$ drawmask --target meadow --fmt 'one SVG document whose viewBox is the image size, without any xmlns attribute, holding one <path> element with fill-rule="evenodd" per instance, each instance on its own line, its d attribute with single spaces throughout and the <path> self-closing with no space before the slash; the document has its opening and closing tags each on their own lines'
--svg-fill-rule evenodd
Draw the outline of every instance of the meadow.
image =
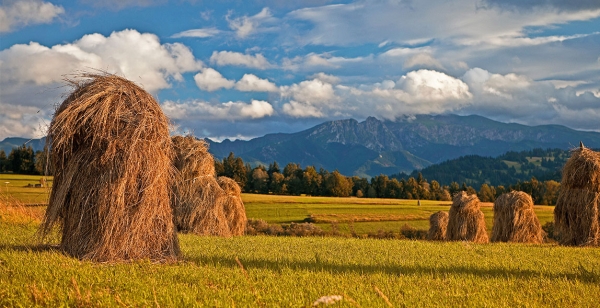
<svg viewBox="0 0 600 308">
<path fill-rule="evenodd" d="M 113 306 L 200 307 L 308 307 L 324 296 L 340 295 L 328 298 L 341 307 L 404 307 L 425 306 L 448 307 L 511 307 L 516 306 L 539 307 L 596 307 L 600 290 L 600 248 L 563 247 L 552 244 L 475 244 L 464 242 L 432 242 L 417 240 L 390 240 L 335 237 L 294 237 L 244 236 L 232 238 L 203 237 L 187 234 L 179 234 L 182 256 L 177 263 L 161 264 L 145 261 L 111 264 L 101 264 L 78 260 L 64 255 L 55 249 L 58 238 L 50 238 L 47 243 L 40 243 L 35 234 L 46 207 L 13 205 L 2 202 L 0 208 L 0 306 Z M 340 229 L 349 221 L 354 221 L 355 228 L 371 232 L 373 227 L 397 228 L 399 224 L 412 223 L 417 227 L 422 226 L 428 213 L 448 209 L 448 203 L 425 202 L 419 207 L 414 200 L 401 200 L 244 195 L 248 217 L 263 219 L 272 223 L 298 222 L 310 217 L 325 228 L 335 219 Z M 535 208 L 541 220 L 551 219 L 552 209 Z M 5 201 L 18 199 L 20 192 L 8 186 L 10 195 L 2 195 Z M 490 228 L 492 213 L 489 206 L 483 208 Z M 376 221 L 387 215 L 391 215 L 391 221 Z"/>
</svg>

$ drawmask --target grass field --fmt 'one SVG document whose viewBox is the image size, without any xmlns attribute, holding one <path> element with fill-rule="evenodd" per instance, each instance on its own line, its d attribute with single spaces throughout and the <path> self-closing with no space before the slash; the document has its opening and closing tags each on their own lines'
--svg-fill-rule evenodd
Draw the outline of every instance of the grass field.
<svg viewBox="0 0 600 308">
<path fill-rule="evenodd" d="M 407 240 L 388 240 L 333 237 L 285 237 L 245 236 L 233 238 L 202 237 L 186 234 L 179 235 L 183 256 L 179 262 L 171 264 L 157 264 L 146 261 L 114 264 L 100 264 L 76 260 L 62 254 L 50 245 L 38 243 L 35 233 L 44 212 L 45 206 L 12 206 L 0 202 L 0 307 L 58 306 L 255 307 L 308 307 L 324 296 L 340 295 L 341 299 L 335 306 L 346 307 L 597 307 L 600 290 L 600 248 L 561 247 L 554 244 L 531 245 L 517 244 L 475 244 L 464 242 L 434 242 Z M 399 223 L 414 223 L 421 226 L 428 213 L 449 208 L 447 203 L 423 202 L 419 208 L 414 201 L 377 199 L 334 198 L 244 195 L 248 217 L 261 218 L 273 223 L 284 223 L 303 220 L 311 215 L 326 226 L 333 220 L 355 220 L 355 225 L 371 232 L 374 227 L 388 226 L 395 229 Z M 536 210 L 542 221 L 551 219 L 552 208 L 539 206 Z M 487 206 L 484 210 L 491 228 L 491 207 Z M 391 214 L 394 221 L 374 221 Z M 20 196 L 16 191 L 4 200 Z M 55 237 L 49 244 L 59 243 Z"/>
</svg>

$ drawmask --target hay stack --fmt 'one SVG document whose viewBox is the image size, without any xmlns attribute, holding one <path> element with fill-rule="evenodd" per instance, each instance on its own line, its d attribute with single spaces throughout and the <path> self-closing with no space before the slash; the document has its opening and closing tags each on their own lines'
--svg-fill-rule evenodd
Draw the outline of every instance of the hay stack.
<svg viewBox="0 0 600 308">
<path fill-rule="evenodd" d="M 494 221 L 491 240 L 493 242 L 508 242 L 531 243 L 543 243 L 543 232 L 541 226 L 533 208 L 533 201 L 530 195 L 524 192 L 517 191 L 513 191 L 508 193 L 503 194 L 496 199 L 493 209 L 494 213 Z"/>
<path fill-rule="evenodd" d="M 463 191 L 456 194 L 453 198 L 453 203 L 449 212 L 449 218 L 446 236 L 448 240 L 461 240 L 470 241 L 478 243 L 487 243 L 489 240 L 483 213 L 480 209 L 480 201 L 476 195 L 469 195 Z"/>
<path fill-rule="evenodd" d="M 238 184 L 233 179 L 222 176 L 217 179 L 219 186 L 223 189 L 227 196 L 224 202 L 224 209 L 231 232 L 232 235 L 236 236 L 243 235 L 245 231 L 247 220 L 244 203 L 241 198 L 241 190 Z"/>
<path fill-rule="evenodd" d="M 600 246 L 600 153 L 595 152 L 586 148 L 582 145 L 577 149 L 572 151 L 572 155 L 563 168 L 563 174 L 561 186 L 554 213 L 555 226 L 560 235 L 560 243 L 564 245 L 571 245 Z"/>
<path fill-rule="evenodd" d="M 449 218 L 448 212 L 440 211 L 435 213 L 430 216 L 430 228 L 427 237 L 428 240 L 446 241 L 446 235 Z"/>
<path fill-rule="evenodd" d="M 179 231 L 195 233 L 201 235 L 232 236 L 224 207 L 228 197 L 217 181 L 214 166 L 214 160 L 208 151 L 206 143 L 191 136 L 182 137 L 177 136 L 172 139 L 176 154 L 174 162 L 177 171 L 173 185 L 173 194 L 171 202 L 174 212 L 176 225 Z"/>
<path fill-rule="evenodd" d="M 83 74 L 81 83 L 70 81 L 75 89 L 58 108 L 50 125 L 47 138 L 50 151 L 50 162 L 55 172 L 54 181 L 47 210 L 40 231 L 42 236 L 49 235 L 54 225 L 58 225 L 62 234 L 60 248 L 72 256 L 93 261 L 113 261 L 139 259 L 162 261 L 174 260 L 180 253 L 169 200 L 169 187 L 172 180 L 172 146 L 169 134 L 167 119 L 152 96 L 130 81 L 113 75 Z"/>
</svg>

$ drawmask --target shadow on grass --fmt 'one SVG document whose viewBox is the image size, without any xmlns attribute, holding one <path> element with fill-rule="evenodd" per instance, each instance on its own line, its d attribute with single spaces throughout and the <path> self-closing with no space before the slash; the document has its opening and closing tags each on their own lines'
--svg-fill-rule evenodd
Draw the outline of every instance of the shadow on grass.
<svg viewBox="0 0 600 308">
<path fill-rule="evenodd" d="M 316 255 L 314 262 L 296 261 L 285 261 L 278 262 L 267 260 L 240 260 L 246 270 L 257 269 L 266 269 L 274 271 L 291 270 L 302 270 L 319 272 L 323 271 L 335 274 L 353 273 L 364 274 L 376 274 L 381 273 L 389 275 L 431 275 L 436 278 L 443 278 L 449 275 L 469 276 L 470 275 L 489 278 L 525 279 L 536 278 L 562 279 L 575 280 L 587 283 L 600 283 L 600 271 L 587 268 L 581 264 L 570 273 L 566 273 L 562 274 L 558 273 L 549 274 L 531 270 L 512 269 L 500 268 L 491 268 L 469 267 L 457 265 L 435 267 L 419 265 L 400 265 L 396 266 L 386 265 L 356 265 L 334 264 L 323 261 Z M 184 256 L 185 260 L 198 264 L 211 265 L 222 265 L 234 267 L 240 267 L 235 258 L 202 256 L 198 257 L 192 256 Z"/>
</svg>

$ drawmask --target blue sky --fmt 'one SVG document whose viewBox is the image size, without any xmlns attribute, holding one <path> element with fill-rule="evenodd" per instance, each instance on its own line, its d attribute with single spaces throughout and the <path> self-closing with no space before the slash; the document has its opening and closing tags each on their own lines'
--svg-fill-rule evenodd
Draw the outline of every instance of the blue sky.
<svg viewBox="0 0 600 308">
<path fill-rule="evenodd" d="M 516 0 L 370 1 L 270 1 L 134 0 L 80 1 L 1 0 L 0 8 L 0 140 L 11 136 L 42 137 L 55 109 L 70 91 L 63 79 L 83 71 L 103 70 L 133 80 L 155 96 L 172 122 L 174 133 L 188 133 L 217 140 L 256 137 L 269 133 L 298 131 L 328 120 L 351 118 L 362 120 L 369 116 L 390 120 L 405 119 L 417 114 L 477 114 L 501 121 L 530 125 L 559 124 L 578 129 L 600 131 L 600 0 L 531 0 L 525 5 Z"/>
</svg>

